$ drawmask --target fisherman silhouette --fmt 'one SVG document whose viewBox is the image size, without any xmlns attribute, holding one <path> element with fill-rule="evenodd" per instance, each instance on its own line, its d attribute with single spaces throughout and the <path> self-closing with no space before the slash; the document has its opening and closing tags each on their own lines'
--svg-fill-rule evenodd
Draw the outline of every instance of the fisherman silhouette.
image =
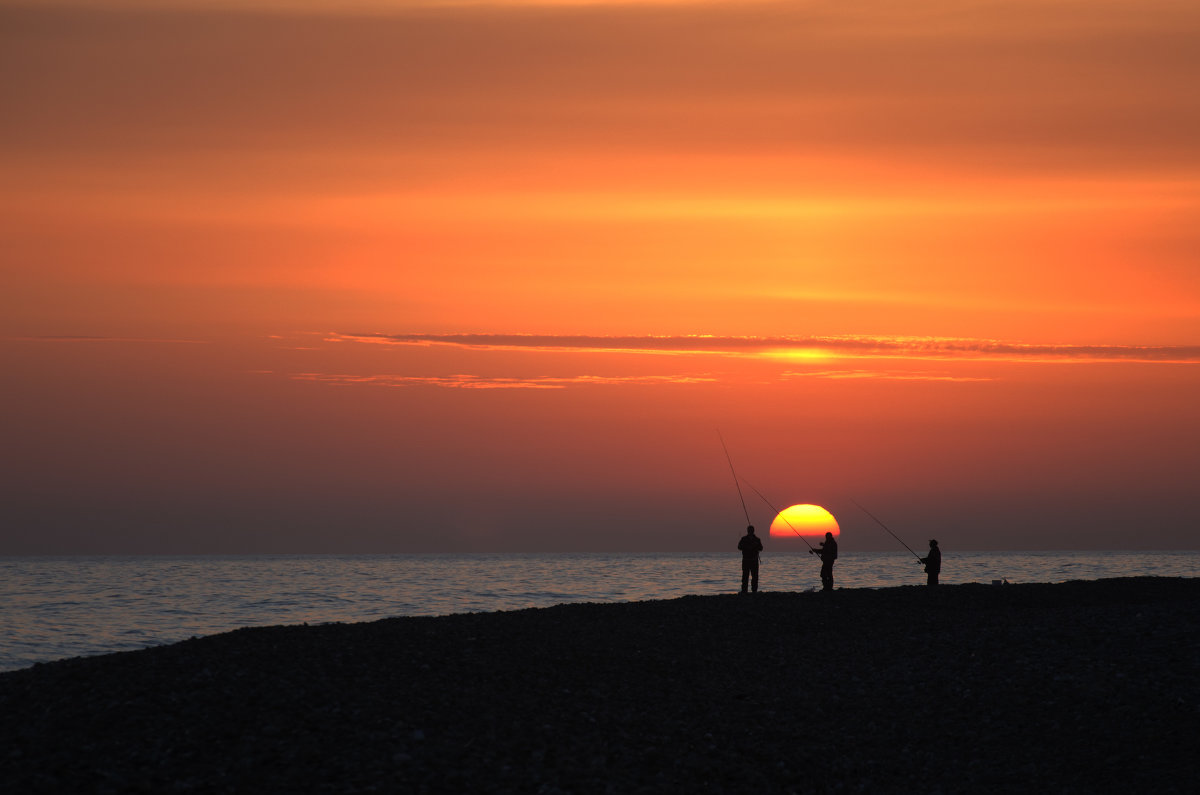
<svg viewBox="0 0 1200 795">
<path fill-rule="evenodd" d="M 936 586 L 938 583 L 941 561 L 941 554 L 940 549 L 936 540 L 929 540 L 930 549 L 926 557 L 920 558 L 920 562 L 925 564 L 925 570 L 927 574 L 927 586 Z"/>
<path fill-rule="evenodd" d="M 755 534 L 755 527 L 751 525 L 747 527 L 747 534 L 741 538 L 738 544 L 738 548 L 742 553 L 742 568 L 741 593 L 746 594 L 748 579 L 753 592 L 757 592 L 758 586 L 759 564 L 759 554 L 763 548 L 762 542 Z"/>
<path fill-rule="evenodd" d="M 831 532 L 826 532 L 824 542 L 819 543 L 819 549 L 810 549 L 810 554 L 820 554 L 822 565 L 820 572 L 820 576 L 822 583 L 822 591 L 833 591 L 833 565 L 838 556 L 837 549 L 837 543 Z"/>
</svg>

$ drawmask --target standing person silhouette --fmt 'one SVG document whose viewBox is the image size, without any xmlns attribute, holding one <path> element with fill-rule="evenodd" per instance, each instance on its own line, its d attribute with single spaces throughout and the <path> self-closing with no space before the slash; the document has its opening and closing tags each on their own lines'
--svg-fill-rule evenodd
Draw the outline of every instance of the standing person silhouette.
<svg viewBox="0 0 1200 795">
<path fill-rule="evenodd" d="M 833 536 L 832 532 L 825 532 L 825 541 L 819 544 L 819 549 L 810 549 L 810 554 L 818 554 L 822 562 L 820 573 L 823 591 L 833 591 L 833 565 L 838 556 L 837 543 Z"/>
<path fill-rule="evenodd" d="M 758 586 L 759 564 L 759 554 L 763 548 L 762 542 L 755 534 L 755 527 L 751 525 L 747 527 L 747 533 L 739 541 L 738 548 L 742 553 L 742 568 L 741 593 L 746 593 L 748 581 L 753 592 L 757 592 Z"/>
<path fill-rule="evenodd" d="M 927 574 L 927 586 L 936 586 L 938 583 L 941 561 L 941 554 L 940 549 L 936 540 L 930 540 L 929 545 L 930 549 L 926 557 L 919 559 L 925 566 L 925 570 Z"/>
</svg>

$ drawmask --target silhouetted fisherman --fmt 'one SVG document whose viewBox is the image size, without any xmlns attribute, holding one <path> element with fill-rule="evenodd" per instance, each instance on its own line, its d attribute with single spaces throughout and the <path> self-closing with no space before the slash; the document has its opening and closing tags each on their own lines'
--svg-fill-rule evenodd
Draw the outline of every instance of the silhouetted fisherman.
<svg viewBox="0 0 1200 795">
<path fill-rule="evenodd" d="M 929 540 L 930 549 L 926 557 L 920 559 L 921 563 L 925 564 L 925 570 L 927 574 L 927 586 L 933 586 L 937 585 L 940 571 L 941 559 L 941 554 L 937 540 Z"/>
<path fill-rule="evenodd" d="M 810 554 L 819 554 L 822 564 L 820 575 L 823 591 L 833 591 L 833 565 L 838 556 L 837 543 L 830 531 L 825 533 L 825 541 L 818 544 L 819 549 L 810 549 Z"/>
<path fill-rule="evenodd" d="M 741 592 L 746 594 L 748 581 L 753 592 L 757 592 L 758 586 L 759 564 L 759 554 L 763 549 L 762 541 L 755 535 L 755 529 L 752 525 L 747 527 L 747 533 L 739 541 L 738 548 L 742 553 L 742 569 Z"/>
</svg>

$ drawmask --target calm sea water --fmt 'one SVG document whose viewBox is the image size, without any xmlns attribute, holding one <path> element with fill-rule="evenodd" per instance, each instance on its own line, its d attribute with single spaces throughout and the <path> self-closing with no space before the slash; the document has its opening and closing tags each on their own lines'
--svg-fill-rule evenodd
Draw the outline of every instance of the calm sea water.
<svg viewBox="0 0 1200 795">
<path fill-rule="evenodd" d="M 57 659 L 147 647 L 249 626 L 369 621 L 387 617 L 518 609 L 563 603 L 629 601 L 732 592 L 740 586 L 740 563 L 736 554 L 506 554 L 354 556 L 0 557 L 0 672 Z M 1127 576 L 1196 576 L 1200 571 L 1200 551 L 1173 552 L 985 552 L 946 554 L 940 581 L 949 584 L 1007 579 L 1011 582 L 1047 582 Z M 909 553 L 857 553 L 841 557 L 835 570 L 837 587 L 866 588 L 924 584 L 922 569 Z M 760 590 L 803 591 L 819 587 L 819 564 L 809 555 L 775 554 L 762 558 Z"/>
</svg>

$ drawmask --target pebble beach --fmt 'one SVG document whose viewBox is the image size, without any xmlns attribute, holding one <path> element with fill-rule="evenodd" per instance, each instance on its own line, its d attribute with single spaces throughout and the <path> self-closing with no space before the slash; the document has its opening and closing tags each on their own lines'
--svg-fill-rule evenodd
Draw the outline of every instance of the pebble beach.
<svg viewBox="0 0 1200 795">
<path fill-rule="evenodd" d="M 369 623 L 251 628 L 143 650 L 59 661 L 0 675 L 0 778 L 8 792 L 666 793 L 805 792 L 1192 792 L 1200 772 L 1200 578 L 1124 578 L 1051 584 L 915 586 L 808 593 L 730 594 L 611 604 L 575 604 L 517 611 L 387 619 Z"/>
</svg>

